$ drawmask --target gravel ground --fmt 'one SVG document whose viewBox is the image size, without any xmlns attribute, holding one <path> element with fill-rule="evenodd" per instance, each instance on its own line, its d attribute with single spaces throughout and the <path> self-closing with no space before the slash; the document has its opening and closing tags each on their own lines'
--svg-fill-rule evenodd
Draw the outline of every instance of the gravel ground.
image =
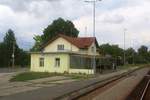
<svg viewBox="0 0 150 100">
<path fill-rule="evenodd" d="M 22 92 L 34 90 L 46 87 L 50 87 L 65 83 L 67 83 L 75 81 L 75 80 L 61 76 L 57 76 L 46 78 L 38 79 L 25 82 L 9 82 L 10 77 L 14 74 L 12 73 L 7 74 L 5 73 L 0 73 L 0 96 L 5 96 L 14 94 Z"/>
<path fill-rule="evenodd" d="M 145 68 L 140 70 L 139 70 L 135 72 L 130 76 L 117 84 L 109 89 L 106 90 L 97 96 L 92 99 L 94 100 L 125 100 L 125 99 L 129 94 L 142 79 L 146 74 L 149 70 L 149 68 Z"/>
<path fill-rule="evenodd" d="M 0 95 L 0 100 L 50 100 L 54 98 L 58 97 L 71 92 L 77 90 L 86 86 L 90 84 L 92 84 L 96 82 L 102 81 L 113 76 L 115 76 L 123 73 L 128 71 L 128 70 L 132 70 L 130 69 L 126 69 L 126 70 L 122 70 L 112 73 L 101 75 L 100 75 L 95 78 L 89 79 L 90 80 L 85 80 L 74 82 L 72 82 L 73 80 L 66 81 L 68 80 L 60 81 L 55 81 L 54 83 L 50 82 L 51 83 L 47 82 L 43 84 L 38 84 L 30 85 L 32 84 L 27 85 L 29 87 L 30 87 L 29 89 L 31 90 L 27 91 L 26 90 L 27 89 L 26 84 L 28 84 L 28 82 L 26 83 L 25 84 L 26 85 L 21 86 L 22 87 L 24 88 L 22 89 L 20 88 L 20 84 L 21 85 L 24 84 L 24 83 L 20 83 L 18 88 L 14 87 L 12 87 L 18 90 L 11 89 L 9 88 L 8 87 L 9 91 L 4 90 L 6 91 L 6 93 L 10 93 L 11 91 L 11 95 L 4 94 L 5 92 L 2 90 L 1 90 L 3 94 L 1 97 Z M 35 82 L 36 84 L 37 80 L 36 79 L 36 83 L 34 80 L 33 84 Z M 20 93 L 19 90 L 23 90 Z M 60 84 L 63 83 L 65 84 Z M 15 94 L 14 92 L 15 90 Z M 38 88 L 40 89 L 37 89 Z M 24 90 L 25 88 L 25 91 Z"/>
</svg>

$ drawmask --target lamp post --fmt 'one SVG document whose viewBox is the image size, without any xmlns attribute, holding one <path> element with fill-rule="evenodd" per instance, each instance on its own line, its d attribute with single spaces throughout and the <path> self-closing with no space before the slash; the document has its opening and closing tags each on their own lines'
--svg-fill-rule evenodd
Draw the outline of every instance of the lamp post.
<svg viewBox="0 0 150 100">
<path fill-rule="evenodd" d="M 12 68 L 14 68 L 15 64 L 15 41 L 13 41 L 13 46 L 12 59 Z"/>
<path fill-rule="evenodd" d="M 132 62 L 133 66 L 135 63 L 135 59 L 134 58 L 135 54 L 134 50 L 132 54 L 133 59 L 131 60 L 133 60 Z M 133 51 L 134 49 L 134 38 L 132 41 Z"/>
<path fill-rule="evenodd" d="M 93 36 L 95 39 L 95 8 L 96 2 L 101 1 L 103 0 L 88 0 L 87 2 L 87 0 L 85 2 L 94 4 L 93 5 Z M 94 70 L 94 75 L 96 72 L 96 61 L 95 56 L 96 52 L 96 48 L 94 46 L 94 51 L 93 62 L 93 66 L 92 66 Z M 95 40 L 94 38 L 94 42 L 95 44 Z"/>
<path fill-rule="evenodd" d="M 126 47 L 126 33 L 127 29 L 125 27 L 124 32 L 124 66 L 126 63 L 126 55 L 125 51 Z"/>
</svg>

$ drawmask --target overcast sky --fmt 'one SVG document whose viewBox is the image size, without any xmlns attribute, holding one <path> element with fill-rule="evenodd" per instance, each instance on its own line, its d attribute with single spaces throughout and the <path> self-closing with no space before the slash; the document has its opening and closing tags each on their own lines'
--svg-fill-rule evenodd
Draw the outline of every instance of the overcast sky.
<svg viewBox="0 0 150 100">
<path fill-rule="evenodd" d="M 87 3 L 82 0 L 0 0 L 0 41 L 2 41 L 6 31 L 10 28 L 16 33 L 17 41 L 18 42 L 20 47 L 22 47 L 26 49 L 31 47 L 34 43 L 33 36 L 38 34 L 42 34 L 43 29 L 55 19 L 59 17 L 73 21 L 76 27 L 80 32 L 80 36 L 92 36 L 92 4 Z M 100 44 L 106 43 L 115 44 L 119 44 L 120 47 L 123 47 L 123 33 L 125 27 L 127 29 L 126 34 L 126 46 L 128 47 L 132 46 L 132 47 L 136 48 L 143 44 L 149 46 L 150 46 L 150 0 L 104 0 L 100 2 L 97 2 L 96 7 L 96 36 L 99 43 Z M 86 29 L 85 27 L 87 27 L 87 32 L 85 31 Z"/>
</svg>

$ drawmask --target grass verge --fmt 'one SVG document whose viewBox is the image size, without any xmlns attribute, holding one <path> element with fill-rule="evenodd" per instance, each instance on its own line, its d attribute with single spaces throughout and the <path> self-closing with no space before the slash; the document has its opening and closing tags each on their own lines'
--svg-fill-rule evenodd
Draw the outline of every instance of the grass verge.
<svg viewBox="0 0 150 100">
<path fill-rule="evenodd" d="M 125 64 L 127 65 L 119 66 L 118 65 L 118 69 L 127 69 L 133 67 L 143 67 L 150 66 L 150 64 Z"/>
<path fill-rule="evenodd" d="M 56 74 L 55 73 L 41 72 L 22 72 L 24 73 L 20 73 L 14 76 L 9 80 L 12 81 L 26 81 L 36 79 L 50 77 L 55 76 Z M 58 75 L 57 73 L 57 75 L 57 77 Z"/>
<path fill-rule="evenodd" d="M 50 77 L 57 76 L 61 76 L 70 77 L 70 79 L 74 79 L 81 80 L 90 78 L 94 77 L 92 75 L 80 74 L 65 74 L 55 73 L 41 72 L 25 72 L 18 74 L 14 76 L 10 79 L 10 82 L 19 81 L 25 81 L 37 79 Z"/>
</svg>

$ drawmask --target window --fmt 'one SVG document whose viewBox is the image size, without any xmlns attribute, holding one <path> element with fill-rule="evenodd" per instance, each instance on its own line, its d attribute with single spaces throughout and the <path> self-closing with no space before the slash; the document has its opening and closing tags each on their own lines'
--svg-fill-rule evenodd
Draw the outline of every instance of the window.
<svg viewBox="0 0 150 100">
<path fill-rule="evenodd" d="M 95 48 L 93 46 L 91 49 L 92 52 L 95 52 Z"/>
<path fill-rule="evenodd" d="M 58 67 L 60 66 L 60 58 L 55 58 L 55 66 Z"/>
<path fill-rule="evenodd" d="M 64 50 L 64 45 L 57 45 L 57 50 Z"/>
<path fill-rule="evenodd" d="M 87 49 L 85 48 L 81 48 L 80 51 L 87 51 Z"/>
<path fill-rule="evenodd" d="M 39 65 L 40 67 L 44 67 L 44 58 L 40 58 L 39 61 Z"/>
</svg>

